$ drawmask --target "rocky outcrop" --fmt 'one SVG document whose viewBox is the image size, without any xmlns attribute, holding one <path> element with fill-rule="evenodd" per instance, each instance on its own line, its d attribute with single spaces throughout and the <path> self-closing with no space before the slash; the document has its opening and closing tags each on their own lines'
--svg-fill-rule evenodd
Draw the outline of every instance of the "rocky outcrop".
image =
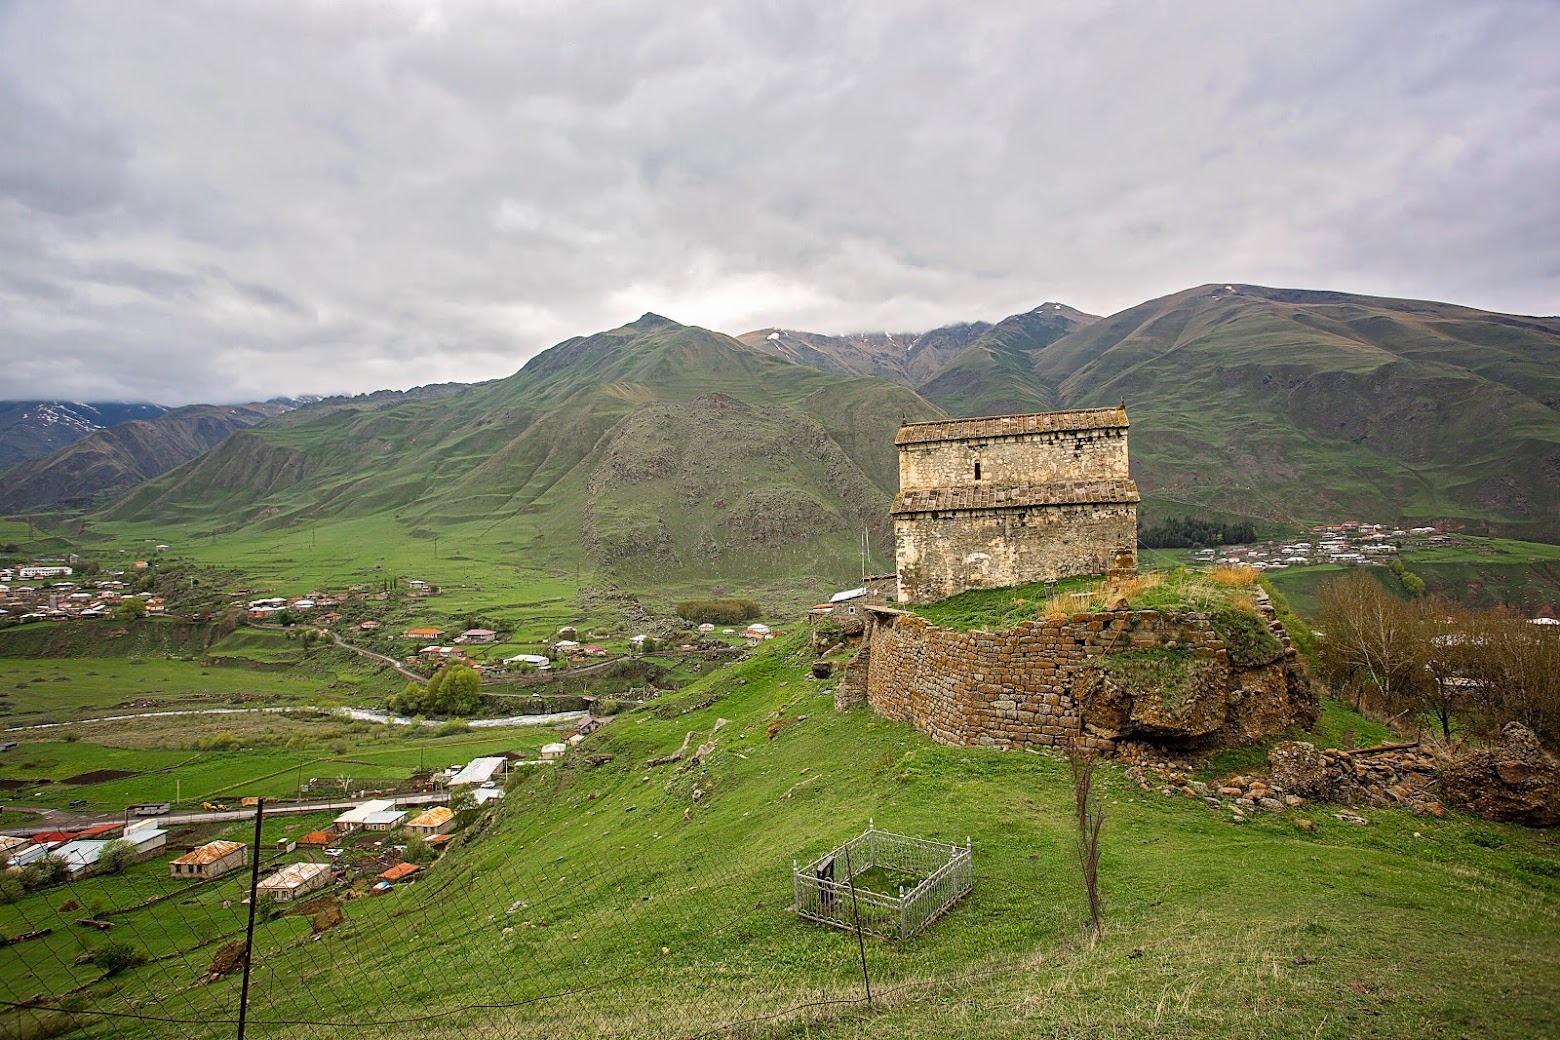
<svg viewBox="0 0 1560 1040">
<path fill-rule="evenodd" d="M 1467 754 L 1449 764 L 1442 775 L 1441 784 L 1443 795 L 1448 802 L 1490 820 L 1542 827 L 1560 825 L 1560 762 L 1542 749 L 1533 731 L 1514 721 L 1505 727 L 1499 743 L 1491 748 Z"/>
</svg>

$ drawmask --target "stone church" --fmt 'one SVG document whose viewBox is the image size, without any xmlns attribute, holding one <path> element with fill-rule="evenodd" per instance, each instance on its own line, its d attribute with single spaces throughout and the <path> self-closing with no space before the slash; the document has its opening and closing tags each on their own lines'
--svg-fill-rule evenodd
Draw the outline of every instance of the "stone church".
<svg viewBox="0 0 1560 1040">
<path fill-rule="evenodd" d="M 900 490 L 893 507 L 900 603 L 931 602 L 963 591 L 1081 575 L 1127 576 L 1136 572 L 1136 484 L 1128 477 L 1127 410 L 1122 407 L 925 422 L 902 425 L 896 439 L 900 465 Z"/>
</svg>

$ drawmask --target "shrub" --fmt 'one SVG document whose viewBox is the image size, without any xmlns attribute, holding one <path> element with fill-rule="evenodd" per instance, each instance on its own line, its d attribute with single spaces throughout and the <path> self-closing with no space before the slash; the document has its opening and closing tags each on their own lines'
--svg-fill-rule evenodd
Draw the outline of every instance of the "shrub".
<svg viewBox="0 0 1560 1040">
<path fill-rule="evenodd" d="M 23 868 L 18 876 L 25 890 L 31 892 L 62 883 L 68 878 L 68 871 L 66 863 L 58 857 L 50 855 Z"/>
<path fill-rule="evenodd" d="M 112 975 L 142 962 L 144 958 L 141 952 L 124 940 L 109 940 L 92 950 L 92 963 L 102 970 L 105 975 Z"/>
<path fill-rule="evenodd" d="M 403 855 L 403 861 L 421 865 L 425 865 L 437 858 L 437 852 L 420 837 L 413 837 L 408 842 Z"/>
<path fill-rule="evenodd" d="M 1254 667 L 1271 663 L 1283 654 L 1283 645 L 1269 630 L 1266 622 L 1261 616 L 1232 608 L 1223 608 L 1213 612 L 1211 619 L 1214 631 L 1225 644 L 1232 662 L 1242 667 Z"/>
<path fill-rule="evenodd" d="M 744 599 L 688 600 L 677 605 L 677 615 L 692 623 L 736 624 L 756 619 L 761 616 L 761 609 L 758 603 Z"/>
</svg>

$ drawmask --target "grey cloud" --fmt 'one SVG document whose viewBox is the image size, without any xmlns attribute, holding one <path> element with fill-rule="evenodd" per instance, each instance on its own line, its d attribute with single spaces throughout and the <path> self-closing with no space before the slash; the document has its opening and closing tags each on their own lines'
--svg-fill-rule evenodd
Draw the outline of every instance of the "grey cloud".
<svg viewBox="0 0 1560 1040">
<path fill-rule="evenodd" d="M 88 114 L 67 112 L 30 95 L 19 81 L 0 70 L 0 197 L 11 199 L 24 208 L 57 215 L 70 215 L 114 205 L 124 192 L 129 149 L 110 128 L 100 124 Z"/>
<path fill-rule="evenodd" d="M 1519 311 L 1553 311 L 1560 274 L 1556 197 L 1560 79 L 1546 46 L 1560 26 L 1552 6 L 1451 2 L 1240 6 L 774 2 L 762 5 L 712 2 L 323 4 L 296 2 L 109 4 L 36 0 L 0 15 L 0 135 L 39 142 L 19 159 L 1 154 L 0 253 L 0 311 L 8 347 L 39 360 L 0 367 L 0 396 L 149 396 L 162 401 L 374 388 L 504 375 L 552 341 L 628 321 L 645 308 L 711 327 L 924 328 L 954 320 L 995 319 L 1052 298 L 1102 313 L 1209 279 L 1429 296 Z"/>
</svg>

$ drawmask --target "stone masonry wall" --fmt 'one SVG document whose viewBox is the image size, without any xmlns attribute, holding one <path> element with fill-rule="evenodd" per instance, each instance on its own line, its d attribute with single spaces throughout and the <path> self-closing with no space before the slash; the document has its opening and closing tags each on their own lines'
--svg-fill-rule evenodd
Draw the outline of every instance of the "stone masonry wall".
<svg viewBox="0 0 1560 1040">
<path fill-rule="evenodd" d="M 932 602 L 971 588 L 993 588 L 1083 574 L 1104 574 L 1111 569 L 1116 551 L 1134 552 L 1136 542 L 1136 507 L 1128 502 L 1079 505 L 1031 506 L 1017 509 L 969 511 L 945 514 L 922 513 L 896 516 L 894 522 L 901 602 Z"/>
<path fill-rule="evenodd" d="M 900 446 L 900 490 L 968 485 L 975 483 L 974 464 L 981 462 L 980 484 L 1011 485 L 1085 481 L 1126 477 L 1128 470 L 1127 430 L 1122 428 L 1050 431 L 1008 437 L 904 444 Z"/>
<path fill-rule="evenodd" d="M 1127 610 L 1073 615 L 1067 619 L 1023 622 L 1011 630 L 962 632 L 938 627 L 912 615 L 882 609 L 873 613 L 870 642 L 852 666 L 865 665 L 866 699 L 883 717 L 909 722 L 941 743 L 962 746 L 1067 746 L 1076 738 L 1105 754 L 1114 750 L 1115 741 L 1142 734 L 1096 725 L 1078 699 L 1077 684 L 1095 681 L 1100 655 L 1133 650 L 1176 649 L 1208 661 L 1206 703 L 1194 709 L 1204 729 L 1192 732 L 1205 742 L 1241 743 L 1305 719 L 1310 688 L 1300 674 L 1292 647 L 1286 645 L 1280 658 L 1259 668 L 1235 668 L 1206 614 Z"/>
</svg>

